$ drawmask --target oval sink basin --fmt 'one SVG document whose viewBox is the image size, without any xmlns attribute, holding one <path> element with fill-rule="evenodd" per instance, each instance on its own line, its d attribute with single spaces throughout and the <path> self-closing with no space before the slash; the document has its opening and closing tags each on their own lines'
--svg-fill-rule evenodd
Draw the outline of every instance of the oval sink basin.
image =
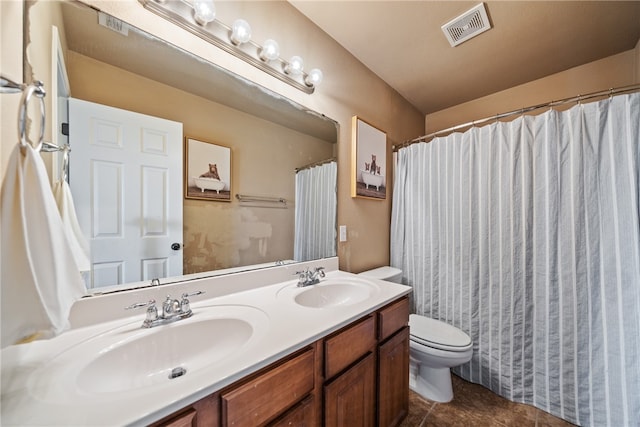
<svg viewBox="0 0 640 427">
<path fill-rule="evenodd" d="M 376 285 L 368 282 L 352 279 L 330 279 L 332 280 L 322 281 L 318 284 L 300 288 L 294 285 L 283 289 L 283 294 L 293 298 L 294 303 L 302 306 L 312 308 L 332 308 L 352 305 L 363 301 L 371 297 L 378 289 Z"/>
<path fill-rule="evenodd" d="M 256 341 L 268 328 L 268 316 L 262 311 L 249 306 L 230 305 L 193 308 L 193 317 L 147 329 L 141 328 L 142 320 L 122 326 L 78 344 L 52 359 L 50 363 L 37 370 L 31 377 L 30 387 L 36 396 L 45 392 L 47 399 L 64 400 L 65 396 L 52 396 L 41 384 L 54 382 L 62 395 L 67 389 L 71 394 L 80 393 L 89 395 L 102 394 L 106 395 L 145 389 L 179 382 L 182 377 L 187 377 L 206 367 L 215 367 L 227 360 L 232 360 L 234 355 L 244 347 Z"/>
<path fill-rule="evenodd" d="M 298 294 L 294 299 L 296 303 L 303 306 L 317 308 L 328 307 L 332 307 L 344 305 L 350 305 L 367 299 L 370 295 L 370 290 L 362 286 L 355 286 L 351 284 L 330 284 L 326 285 L 318 285 L 310 287 Z"/>
<path fill-rule="evenodd" d="M 92 393 L 104 393 L 115 392 L 150 386 L 173 379 L 189 374 L 208 363 L 214 363 L 236 351 L 252 337 L 253 331 L 251 324 L 244 320 L 229 318 L 217 318 L 181 324 L 177 322 L 172 324 L 158 326 L 151 329 L 149 334 L 132 337 L 106 349 L 82 369 L 77 376 L 77 384 L 81 390 Z"/>
</svg>

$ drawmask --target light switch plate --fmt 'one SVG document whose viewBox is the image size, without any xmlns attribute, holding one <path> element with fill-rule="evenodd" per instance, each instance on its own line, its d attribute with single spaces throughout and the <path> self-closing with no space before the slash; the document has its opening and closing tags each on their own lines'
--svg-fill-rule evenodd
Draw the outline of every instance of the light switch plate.
<svg viewBox="0 0 640 427">
<path fill-rule="evenodd" d="M 345 225 L 340 225 L 339 228 L 339 241 L 342 242 L 346 242 L 347 240 L 347 226 Z"/>
</svg>

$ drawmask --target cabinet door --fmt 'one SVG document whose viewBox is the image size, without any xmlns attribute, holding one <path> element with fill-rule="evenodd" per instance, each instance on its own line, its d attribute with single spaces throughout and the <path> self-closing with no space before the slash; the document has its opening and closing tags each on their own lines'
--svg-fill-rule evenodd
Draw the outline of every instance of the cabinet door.
<svg viewBox="0 0 640 427">
<path fill-rule="evenodd" d="M 397 426 L 408 413 L 409 395 L 409 328 L 405 327 L 390 339 L 379 347 L 378 419 L 380 427 Z"/>
<path fill-rule="evenodd" d="M 325 386 L 324 392 L 325 402 L 325 426 L 330 427 L 336 426 L 353 427 L 368 427 L 374 425 L 375 415 L 375 362 L 374 355 L 370 354 Z"/>
</svg>

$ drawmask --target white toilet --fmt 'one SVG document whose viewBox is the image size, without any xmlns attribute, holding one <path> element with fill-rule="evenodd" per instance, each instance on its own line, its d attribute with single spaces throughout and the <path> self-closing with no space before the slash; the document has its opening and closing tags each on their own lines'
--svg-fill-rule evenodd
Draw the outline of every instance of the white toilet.
<svg viewBox="0 0 640 427">
<path fill-rule="evenodd" d="M 472 358 L 473 344 L 469 336 L 461 330 L 444 322 L 411 313 L 409 320 L 410 334 L 410 388 L 427 399 L 438 402 L 450 402 L 453 397 L 450 368 L 466 363 Z M 382 267 L 360 273 L 363 276 L 397 283 L 401 283 L 402 270 L 391 267 Z"/>
</svg>

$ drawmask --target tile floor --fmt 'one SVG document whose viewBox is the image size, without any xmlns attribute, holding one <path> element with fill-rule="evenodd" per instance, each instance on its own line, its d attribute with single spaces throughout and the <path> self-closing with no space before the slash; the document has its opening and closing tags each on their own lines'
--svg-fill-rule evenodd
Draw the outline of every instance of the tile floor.
<svg viewBox="0 0 640 427">
<path fill-rule="evenodd" d="M 569 427 L 574 425 L 564 421 L 534 407 L 509 401 L 499 396 L 482 386 L 468 382 L 452 374 L 454 398 L 450 403 L 438 403 L 424 399 L 410 390 L 409 414 L 399 427 L 447 427 L 451 426 L 488 427 Z"/>
</svg>

